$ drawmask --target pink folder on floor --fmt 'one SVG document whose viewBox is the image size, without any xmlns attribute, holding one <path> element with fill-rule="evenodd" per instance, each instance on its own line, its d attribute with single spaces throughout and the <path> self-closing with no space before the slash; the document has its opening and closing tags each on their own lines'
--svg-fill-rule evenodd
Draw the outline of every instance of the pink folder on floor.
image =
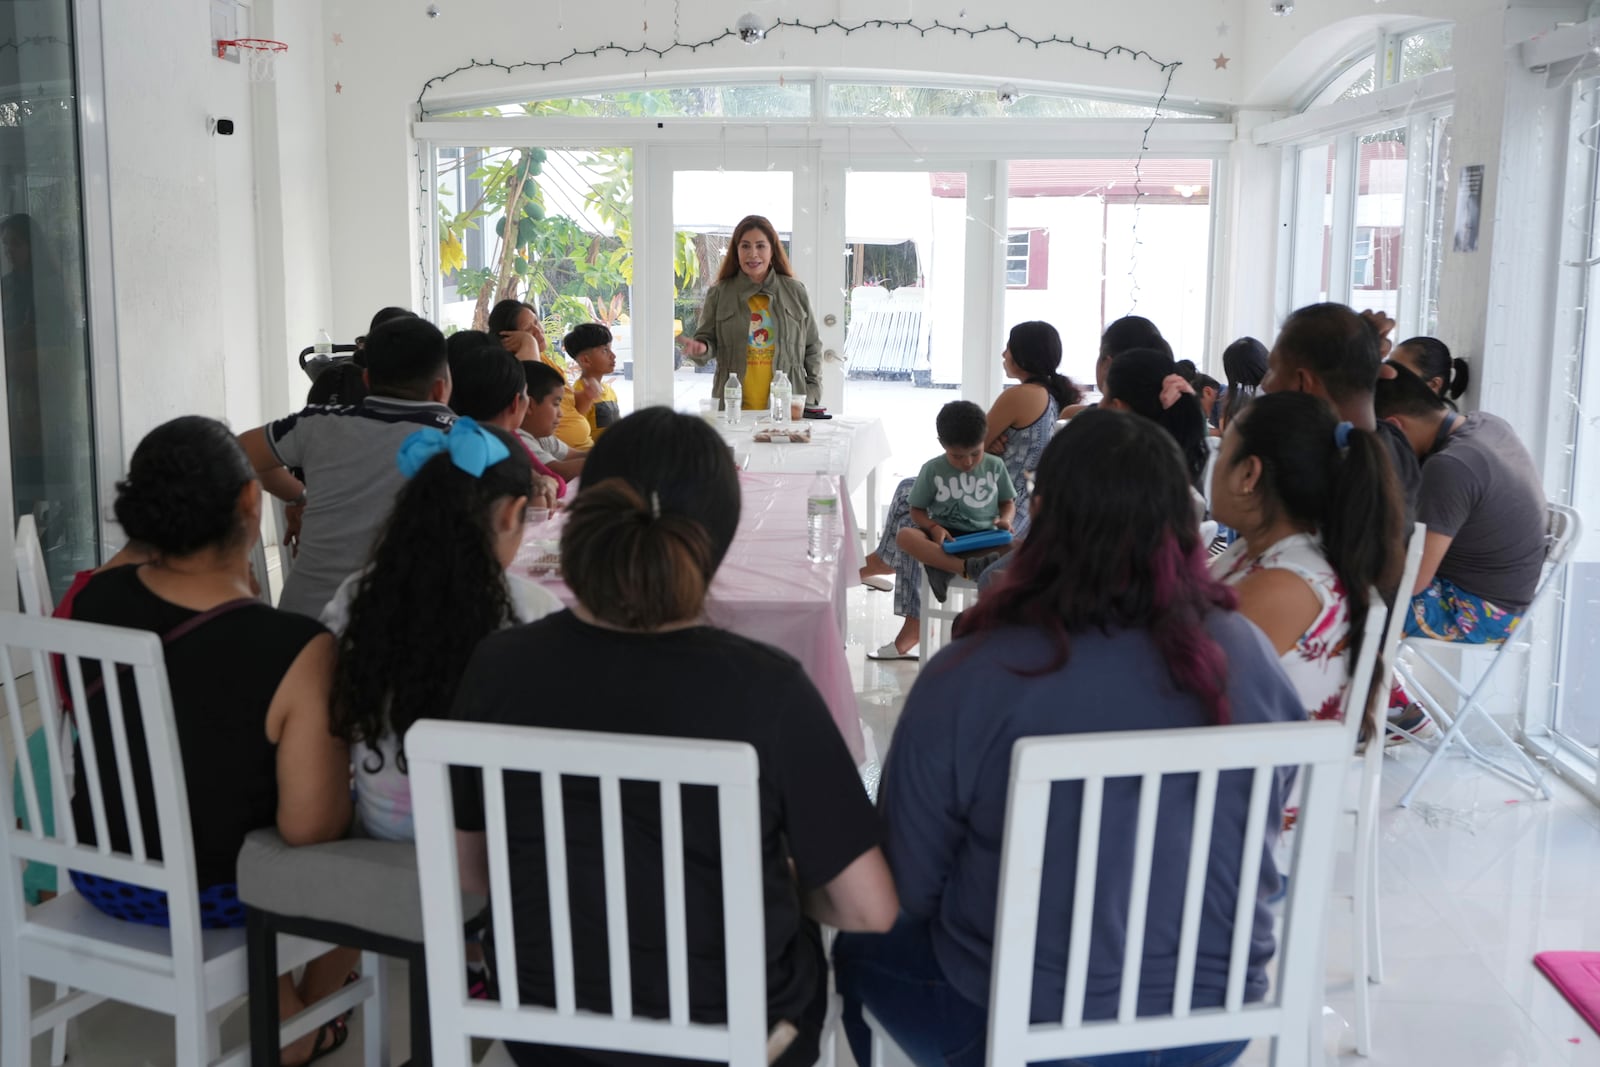
<svg viewBox="0 0 1600 1067">
<path fill-rule="evenodd" d="M 1534 962 L 1593 1029 L 1600 1034 L 1600 952 L 1555 951 L 1536 954 Z"/>
</svg>

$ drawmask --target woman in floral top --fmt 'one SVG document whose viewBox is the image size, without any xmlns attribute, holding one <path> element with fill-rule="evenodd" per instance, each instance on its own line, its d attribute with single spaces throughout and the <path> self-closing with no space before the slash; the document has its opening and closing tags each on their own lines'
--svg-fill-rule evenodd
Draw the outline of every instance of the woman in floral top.
<svg viewBox="0 0 1600 1067">
<path fill-rule="evenodd" d="M 1278 393 L 1259 397 L 1228 424 L 1211 482 L 1213 516 L 1239 532 L 1239 539 L 1211 564 L 1213 573 L 1238 591 L 1240 612 L 1257 625 L 1279 653 L 1281 663 L 1311 718 L 1338 720 L 1354 659 L 1349 644 L 1364 628 L 1372 587 L 1392 595 L 1401 562 L 1401 501 L 1384 447 L 1374 434 L 1338 421 L 1328 404 L 1306 393 Z M 1363 723 L 1362 736 L 1369 735 L 1371 723 Z"/>
</svg>

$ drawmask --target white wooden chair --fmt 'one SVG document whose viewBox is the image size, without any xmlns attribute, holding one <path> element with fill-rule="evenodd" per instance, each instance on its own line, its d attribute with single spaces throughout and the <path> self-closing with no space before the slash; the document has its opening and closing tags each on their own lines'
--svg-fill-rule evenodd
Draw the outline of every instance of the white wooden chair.
<svg viewBox="0 0 1600 1067">
<path fill-rule="evenodd" d="M 738 1067 L 763 1067 L 767 1063 L 766 966 L 757 790 L 759 771 L 755 750 L 745 744 L 422 720 L 406 736 L 422 896 L 434 1063 L 467 1064 L 470 1037 L 709 1060 Z M 660 783 L 670 1015 L 665 1019 L 635 1015 L 632 998 L 620 782 Z M 681 786 L 715 786 L 720 823 L 728 1018 L 726 1025 L 690 1021 Z M 503 776 L 506 771 L 539 773 L 541 783 L 556 994 L 555 1008 L 520 1003 L 515 916 L 512 909 Z M 577 1009 L 567 874 L 568 849 L 563 811 L 562 775 L 599 779 L 612 1015 Z M 491 901 L 500 1002 L 473 1001 L 467 997 L 454 809 L 448 774 L 450 766 L 481 770 Z"/>
<path fill-rule="evenodd" d="M 35 519 L 31 514 L 22 516 L 18 521 L 14 546 L 14 555 L 24 610 L 29 615 L 48 616 L 54 611 L 54 600 L 48 581 L 48 574 Z"/>
<path fill-rule="evenodd" d="M 16 829 L 10 788 L 0 794 L 0 898 L 0 1064 L 27 1064 L 32 1039 L 109 998 L 173 1016 L 178 1067 L 243 1067 L 248 1057 L 244 1046 L 220 1056 L 221 1014 L 247 992 L 245 929 L 202 930 L 187 796 L 160 636 L 151 632 L 0 612 L 0 677 L 14 744 L 23 744 L 14 656 L 30 664 L 34 677 L 53 687 L 50 656 L 62 656 L 74 708 L 87 708 L 83 661 L 97 662 L 106 678 L 130 677 L 137 695 L 163 858 L 150 859 L 141 819 L 129 820 L 130 853 L 113 852 L 96 753 L 107 747 L 114 751 L 123 810 L 139 812 L 120 684 L 105 685 L 109 728 L 98 732 L 87 715 L 77 716 L 86 774 L 77 787 L 88 790 L 97 844 L 82 844 L 64 804 L 53 835 L 42 832 L 32 771 L 26 760 L 19 764 L 31 829 Z M 16 872 L 23 861 L 47 863 L 64 873 L 72 869 L 167 892 L 171 929 L 125 922 L 103 914 L 71 891 L 31 908 L 24 905 Z M 376 984 L 367 976 L 284 1023 L 279 1041 L 290 1042 L 372 994 Z M 64 754 L 58 740 L 61 714 L 54 701 L 40 699 L 40 713 L 48 741 L 51 784 L 62 797 Z M 283 938 L 279 957 L 284 971 L 304 964 L 332 946 L 296 938 Z M 39 1008 L 30 1009 L 29 982 L 35 978 L 74 990 Z"/>
<path fill-rule="evenodd" d="M 35 518 L 31 513 L 19 518 L 14 545 L 14 555 L 24 612 L 35 617 L 51 617 L 55 607 Z M 73 787 L 73 734 L 70 722 L 62 719 L 60 736 L 64 757 L 64 792 L 51 797 L 61 797 L 60 816 L 66 816 L 65 804 Z M 66 1027 L 63 1022 L 55 1027 L 52 1034 L 51 1067 L 61 1067 L 65 1060 Z M 58 706 L 53 677 L 35 679 L 35 695 L 38 700 L 51 700 L 53 708 Z M 58 870 L 57 893 L 73 891 L 69 880 Z M 64 986 L 57 986 L 57 997 L 65 997 L 70 990 Z M 18 759 L 27 759 L 27 751 L 26 746 L 18 752 Z"/>
<path fill-rule="evenodd" d="M 264 540 L 259 536 L 250 551 L 249 562 L 252 575 L 256 582 L 258 591 L 256 596 L 269 606 L 274 605 L 271 589 L 270 578 Z"/>
<path fill-rule="evenodd" d="M 1339 793 L 1350 755 L 1343 724 L 1299 722 L 1028 738 L 1014 746 L 996 919 L 986 1063 L 1004 1065 L 1271 1037 L 1276 1065 L 1306 1065 L 1322 1003 L 1321 939 L 1332 874 Z M 1196 778 L 1196 789 L 1172 1011 L 1162 1016 L 1136 1016 L 1162 780 L 1169 775 Z M 1059 783 L 1080 783 L 1083 792 L 1062 1021 L 1030 1023 L 1043 859 L 1052 789 Z M 1233 907 L 1228 978 L 1223 1006 L 1194 1009 L 1192 1002 L 1201 920 L 1220 773 L 1240 769 L 1252 774 L 1239 878 L 1242 891 Z M 1265 830 L 1282 815 L 1267 808 L 1276 769 L 1297 766 L 1302 776 L 1301 811 L 1295 832 L 1273 993 L 1261 1002 L 1245 1004 L 1244 996 Z M 1126 901 L 1096 899 L 1103 796 L 1107 779 L 1140 778 L 1130 894 Z M 1127 935 L 1117 1018 L 1085 1022 L 1090 936 L 1099 910 L 1125 908 Z M 904 1060 L 870 1012 L 865 1013 L 873 1032 L 873 1067 Z"/>
<path fill-rule="evenodd" d="M 954 621 L 961 612 L 976 603 L 979 592 L 977 584 L 965 578 L 957 577 L 951 579 L 946 602 L 940 604 L 933 595 L 926 567 L 919 567 L 921 587 L 921 613 L 919 621 L 919 655 L 922 664 L 930 662 L 934 653 L 951 641 Z"/>
<path fill-rule="evenodd" d="M 1377 824 L 1383 759 L 1388 685 L 1372 686 L 1372 678 L 1392 679 L 1406 615 L 1404 592 L 1414 587 L 1427 527 L 1417 522 L 1410 538 L 1398 589 L 1402 591 L 1395 612 L 1383 611 L 1382 638 L 1375 664 L 1368 664 L 1364 680 L 1361 672 L 1367 651 L 1364 638 L 1356 671 L 1346 697 L 1345 717 L 1354 756 L 1354 794 L 1347 793 L 1346 814 L 1354 816 L 1353 871 L 1354 954 L 1352 977 L 1355 1005 L 1355 1038 L 1358 1055 L 1371 1055 L 1371 999 L 1368 983 L 1381 983 L 1383 977 L 1379 901 L 1377 882 L 1378 843 Z M 1370 694 L 1376 733 L 1360 748 L 1359 735 L 1363 696 Z M 1374 610 L 1368 616 L 1368 635 L 1372 634 Z M 1373 590 L 1371 604 L 1381 604 L 1381 597 Z"/>
<path fill-rule="evenodd" d="M 1543 769 L 1513 741 L 1488 712 L 1483 701 L 1501 665 L 1513 655 L 1529 651 L 1532 646 L 1527 630 L 1530 619 L 1558 578 L 1583 532 L 1580 513 L 1565 505 L 1549 504 L 1547 509 L 1547 543 L 1545 569 L 1529 607 L 1509 637 L 1499 645 L 1465 644 L 1406 635 L 1396 667 L 1406 688 L 1435 723 L 1446 730 L 1443 737 L 1433 746 L 1430 756 L 1398 803 L 1406 808 L 1451 745 L 1459 743 L 1470 759 L 1546 800 L 1551 798 Z M 1515 756 L 1515 765 L 1486 754 L 1463 734 L 1463 726 L 1474 718 Z M 1475 684 L 1469 687 L 1456 674 L 1442 665 L 1438 657 L 1447 654 L 1487 657 L 1487 664 Z M 1422 680 L 1408 654 L 1425 664 L 1462 701 L 1452 713 Z"/>
</svg>

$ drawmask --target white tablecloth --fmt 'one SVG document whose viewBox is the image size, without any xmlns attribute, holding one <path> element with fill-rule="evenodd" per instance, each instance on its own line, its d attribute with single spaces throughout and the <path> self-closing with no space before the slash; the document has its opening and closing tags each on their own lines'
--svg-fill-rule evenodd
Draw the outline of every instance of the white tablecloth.
<svg viewBox="0 0 1600 1067">
<path fill-rule="evenodd" d="M 848 494 L 841 492 L 842 532 L 836 561 L 813 564 L 807 557 L 806 494 L 815 470 L 807 474 L 741 473 L 742 511 L 736 536 L 713 582 L 706 611 L 710 624 L 775 646 L 798 659 L 821 694 L 858 765 L 864 758 L 864 746 L 854 688 L 845 654 L 846 592 L 855 584 L 860 564 Z M 525 531 L 524 542 L 512 566 L 513 574 L 529 575 L 529 565 L 558 538 L 563 516 Z M 574 599 L 570 589 L 558 578 L 533 575 L 569 605 Z"/>
<path fill-rule="evenodd" d="M 847 490 L 853 492 L 867 482 L 869 476 L 890 456 L 890 447 L 882 420 L 875 417 L 836 415 L 830 420 L 802 420 L 799 425 L 812 428 L 812 441 L 808 444 L 777 444 L 753 442 L 752 429 L 766 419 L 758 413 L 744 412 L 742 427 L 734 430 L 719 422 L 718 428 L 726 440 L 739 448 L 749 448 L 750 461 L 747 470 L 759 473 L 813 474 L 819 470 L 844 478 Z"/>
</svg>

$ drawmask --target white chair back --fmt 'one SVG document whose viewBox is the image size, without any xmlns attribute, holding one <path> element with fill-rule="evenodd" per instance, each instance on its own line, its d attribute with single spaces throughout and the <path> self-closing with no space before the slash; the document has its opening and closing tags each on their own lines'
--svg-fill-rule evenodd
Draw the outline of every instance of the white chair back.
<svg viewBox="0 0 1600 1067">
<path fill-rule="evenodd" d="M 14 550 L 15 561 L 24 609 L 29 615 L 48 616 L 54 611 L 54 603 L 48 580 L 47 570 L 35 518 L 31 514 L 22 516 L 18 521 Z"/>
<path fill-rule="evenodd" d="M 423 720 L 406 734 L 422 895 L 434 1063 L 466 1063 L 470 1037 L 710 1060 L 742 1067 L 766 1065 L 766 965 L 760 843 L 757 756 L 746 744 Z M 720 824 L 728 1023 L 719 1025 L 690 1020 L 681 789 L 687 785 L 715 787 Z M 669 1018 L 640 1017 L 633 1012 L 620 784 L 659 783 L 669 994 Z M 523 1004 L 519 994 L 515 914 L 512 908 L 504 779 L 506 771 L 540 774 L 556 1007 Z M 599 780 L 612 1014 L 581 1011 L 576 1005 L 563 776 Z M 454 810 L 448 774 L 451 766 L 481 771 L 490 890 L 500 1002 L 473 1001 L 465 995 L 463 929 Z"/>
<path fill-rule="evenodd" d="M 1546 562 L 1550 569 L 1544 577 L 1541 587 L 1549 582 L 1555 572 L 1568 561 L 1572 552 L 1582 535 L 1582 520 L 1579 512 L 1569 506 L 1551 503 L 1547 507 L 1547 541 Z"/>
<path fill-rule="evenodd" d="M 0 790 L 0 864 L 33 861 L 162 890 L 169 894 L 175 950 L 184 930 L 200 929 L 188 804 L 160 635 L 152 632 L 0 612 L 0 643 L 21 661 L 30 663 L 35 679 L 53 680 L 51 657 L 60 656 L 73 708 L 91 707 L 84 666 L 89 661 L 101 668 L 107 717 L 98 727 L 86 710 L 75 716 L 85 773 L 77 788 L 88 791 L 96 844 L 80 843 L 73 817 L 66 811 L 64 780 L 70 755 L 60 745 L 62 713 L 57 702 L 40 700 L 38 709 L 47 742 L 50 785 L 59 799 L 54 835 L 45 833 L 38 810 L 33 769 L 27 760 L 18 761 L 30 829 L 15 830 L 11 791 Z M 153 787 L 156 827 L 164 857 L 151 860 L 136 792 L 135 772 L 147 770 Z M 11 656 L 0 656 L 0 674 L 14 746 L 25 744 L 19 696 Z M 124 684 L 131 680 L 149 759 L 147 768 L 135 768 L 129 746 Z M 129 853 L 113 852 L 105 797 L 116 788 L 126 818 Z M 8 928 L 14 932 L 26 923 L 18 898 L 7 907 Z M 115 784 L 103 781 L 100 762 L 108 752 L 118 770 Z"/>
<path fill-rule="evenodd" d="M 1276 1038 L 1280 1062 L 1305 1062 L 1312 1022 L 1320 1008 L 1319 942 L 1331 878 L 1340 786 L 1349 755 L 1345 731 L 1339 724 L 1299 722 L 1023 739 L 1013 750 L 991 986 L 987 1063 L 1010 1064 L 1267 1037 Z M 1170 1015 L 1138 1017 L 1137 1012 L 1154 850 L 1160 821 L 1171 817 L 1156 810 L 1165 776 L 1183 776 L 1196 781 L 1174 994 Z M 1083 783 L 1062 1022 L 1030 1024 L 1042 873 L 1052 790 L 1059 783 Z M 1221 774 L 1239 768 L 1251 772 L 1251 781 L 1232 925 L 1225 1002 L 1220 1008 L 1195 1008 L 1192 1003 L 1202 915 Z M 1301 767 L 1303 800 L 1294 838 L 1274 993 L 1260 1003 L 1243 1002 L 1266 832 L 1282 815 L 1268 807 L 1278 767 Z M 1127 829 L 1134 834 L 1131 888 L 1127 900 L 1110 900 L 1096 893 L 1103 800 L 1108 779 L 1140 778 L 1137 816 Z M 1098 913 L 1127 915 L 1118 1017 L 1111 1020 L 1085 1022 L 1090 944 Z"/>
<path fill-rule="evenodd" d="M 1358 741 L 1360 727 L 1372 694 L 1374 674 L 1391 629 L 1388 625 L 1390 614 L 1379 591 L 1374 588 L 1368 591 L 1368 609 L 1354 667 L 1350 675 L 1343 701 L 1342 713 L 1349 737 L 1349 751 L 1354 752 Z M 1381 734 L 1381 723 L 1377 723 L 1378 730 Z"/>
<path fill-rule="evenodd" d="M 295 558 L 293 549 L 286 541 L 287 518 L 285 501 L 269 494 L 277 540 L 276 544 L 280 567 L 280 578 L 286 581 L 293 568 Z"/>
</svg>

